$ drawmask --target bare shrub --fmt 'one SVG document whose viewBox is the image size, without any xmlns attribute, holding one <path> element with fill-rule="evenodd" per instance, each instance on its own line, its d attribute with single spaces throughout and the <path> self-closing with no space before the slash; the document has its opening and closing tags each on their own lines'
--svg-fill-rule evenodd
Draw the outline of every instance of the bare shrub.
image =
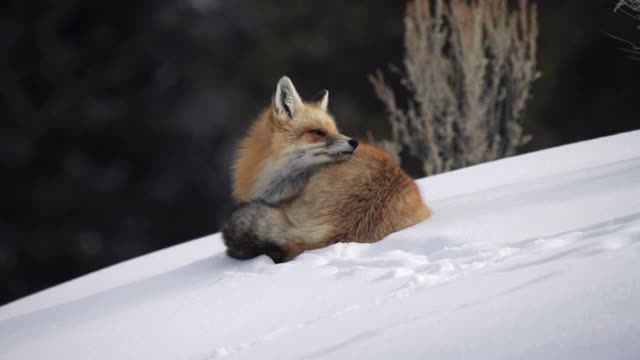
<svg viewBox="0 0 640 360">
<path fill-rule="evenodd" d="M 619 10 L 623 10 L 624 12 L 624 8 L 627 8 L 633 11 L 639 12 L 640 10 L 640 0 L 619 0 L 614 9 L 614 12 Z"/>
<path fill-rule="evenodd" d="M 401 82 L 410 95 L 404 106 L 398 104 L 394 90 L 387 84 L 381 71 L 369 77 L 377 96 L 386 106 L 392 131 L 391 144 L 386 145 L 387 150 L 398 152 L 404 147 L 422 162 L 425 174 L 430 175 L 514 154 L 519 146 L 527 142 L 529 137 L 524 135 L 519 120 L 528 98 L 533 81 L 539 76 L 536 70 L 536 42 L 538 33 L 535 4 L 530 6 L 526 0 L 521 0 L 517 10 L 510 11 L 505 0 L 452 0 L 446 4 L 443 0 L 412 0 L 407 5 L 405 19 L 405 45 L 404 68 L 401 72 Z"/>
<path fill-rule="evenodd" d="M 614 12 L 620 11 L 640 23 L 640 0 L 619 0 L 614 9 Z M 628 40 L 612 35 L 610 36 L 623 43 L 624 47 L 618 48 L 628 54 L 629 54 L 630 58 L 636 60 L 640 60 L 640 47 L 634 43 Z M 638 28 L 640 31 L 640 24 Z"/>
</svg>

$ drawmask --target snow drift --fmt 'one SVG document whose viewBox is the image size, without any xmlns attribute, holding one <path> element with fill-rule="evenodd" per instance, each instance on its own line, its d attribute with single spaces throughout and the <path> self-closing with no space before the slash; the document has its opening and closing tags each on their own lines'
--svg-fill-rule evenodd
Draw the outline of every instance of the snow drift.
<svg viewBox="0 0 640 360">
<path fill-rule="evenodd" d="M 340 244 L 303 254 L 292 262 L 275 265 L 265 256 L 243 262 L 226 258 L 219 235 L 212 235 L 110 267 L 28 297 L 0 308 L 0 359 L 257 359 L 433 358 L 442 359 L 605 359 L 640 359 L 640 130 L 492 162 L 417 181 L 423 196 L 434 212 L 433 218 L 374 244 Z"/>
</svg>

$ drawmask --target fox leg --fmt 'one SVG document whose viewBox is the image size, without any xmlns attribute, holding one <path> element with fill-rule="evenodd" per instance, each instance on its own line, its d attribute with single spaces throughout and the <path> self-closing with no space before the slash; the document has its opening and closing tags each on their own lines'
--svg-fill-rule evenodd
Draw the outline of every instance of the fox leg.
<svg viewBox="0 0 640 360">
<path fill-rule="evenodd" d="M 238 259 L 250 259 L 266 253 L 275 263 L 285 262 L 292 258 L 280 244 L 286 243 L 287 237 L 286 230 L 288 221 L 283 211 L 279 208 L 260 201 L 254 201 L 242 204 L 235 209 L 228 220 L 223 224 L 222 231 L 223 240 L 227 248 L 227 256 Z"/>
<path fill-rule="evenodd" d="M 298 194 L 315 170 L 323 165 L 340 161 L 336 156 L 329 153 L 325 144 L 320 143 L 303 146 L 289 152 L 280 160 L 275 164 L 268 166 L 260 177 L 251 195 L 251 201 L 260 200 L 275 205 L 280 203 Z"/>
</svg>

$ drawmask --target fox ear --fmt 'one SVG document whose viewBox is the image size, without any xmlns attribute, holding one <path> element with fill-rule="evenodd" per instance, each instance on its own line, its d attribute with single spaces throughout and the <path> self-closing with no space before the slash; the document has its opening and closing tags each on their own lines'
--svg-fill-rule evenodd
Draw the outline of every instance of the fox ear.
<svg viewBox="0 0 640 360">
<path fill-rule="evenodd" d="M 276 115 L 281 116 L 287 115 L 292 119 L 296 113 L 302 106 L 302 101 L 295 88 L 291 80 L 287 76 L 283 76 L 278 83 L 273 101 L 275 107 Z"/>
<path fill-rule="evenodd" d="M 313 100 L 322 110 L 327 111 L 328 105 L 329 95 L 329 91 L 325 89 L 324 89 L 319 92 L 313 97 Z"/>
</svg>

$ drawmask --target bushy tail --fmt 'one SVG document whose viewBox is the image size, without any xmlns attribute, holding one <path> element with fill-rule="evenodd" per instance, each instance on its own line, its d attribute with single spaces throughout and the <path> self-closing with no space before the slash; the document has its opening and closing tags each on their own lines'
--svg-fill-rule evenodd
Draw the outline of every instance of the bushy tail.
<svg viewBox="0 0 640 360">
<path fill-rule="evenodd" d="M 261 201 L 254 201 L 241 204 L 235 208 L 229 219 L 223 224 L 222 231 L 224 242 L 227 247 L 227 255 L 233 258 L 244 260 L 253 258 L 263 254 L 268 255 L 275 263 L 279 263 L 289 260 L 287 253 L 278 243 L 282 243 L 285 239 L 281 238 L 282 234 L 284 214 L 279 208 Z"/>
</svg>

